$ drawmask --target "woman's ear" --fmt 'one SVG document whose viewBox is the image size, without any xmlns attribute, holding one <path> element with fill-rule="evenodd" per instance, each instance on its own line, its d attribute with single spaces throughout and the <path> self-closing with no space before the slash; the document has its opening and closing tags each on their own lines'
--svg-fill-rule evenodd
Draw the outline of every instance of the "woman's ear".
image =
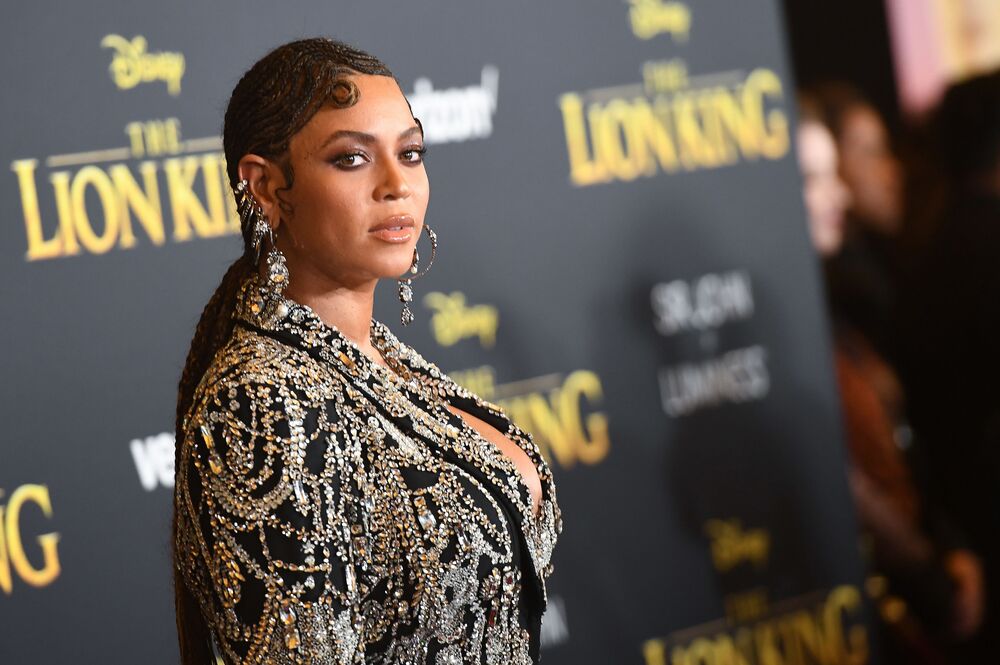
<svg viewBox="0 0 1000 665">
<path fill-rule="evenodd" d="M 282 185 L 283 179 L 276 165 L 264 158 L 254 154 L 246 154 L 240 160 L 237 167 L 238 177 L 242 180 L 247 180 L 249 189 L 261 207 L 273 230 L 277 230 L 281 222 L 279 202 L 275 191 Z"/>
</svg>

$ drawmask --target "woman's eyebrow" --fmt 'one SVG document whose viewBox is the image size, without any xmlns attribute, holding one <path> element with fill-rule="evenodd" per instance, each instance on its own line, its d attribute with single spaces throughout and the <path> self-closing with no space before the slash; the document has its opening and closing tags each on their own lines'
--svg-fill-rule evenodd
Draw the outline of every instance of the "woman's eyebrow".
<svg viewBox="0 0 1000 665">
<path fill-rule="evenodd" d="M 422 134 L 422 130 L 419 126 L 415 125 L 400 133 L 397 140 L 402 140 L 412 135 L 417 134 Z"/>
<path fill-rule="evenodd" d="M 377 139 L 374 135 L 363 132 L 352 130 L 339 130 L 329 135 L 325 141 L 321 144 L 320 149 L 321 150 L 337 139 L 344 138 L 351 138 L 363 144 L 368 145 L 375 143 Z M 421 133 L 420 127 L 415 125 L 400 133 L 397 140 L 402 140 L 413 134 L 417 134 Z"/>
</svg>

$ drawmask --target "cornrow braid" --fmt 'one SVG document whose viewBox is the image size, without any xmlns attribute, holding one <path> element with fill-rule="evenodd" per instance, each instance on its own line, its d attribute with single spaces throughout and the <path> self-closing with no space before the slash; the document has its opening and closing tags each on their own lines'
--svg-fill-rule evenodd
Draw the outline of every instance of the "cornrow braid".
<svg viewBox="0 0 1000 665">
<path fill-rule="evenodd" d="M 389 68 L 371 55 L 340 42 L 324 39 L 307 39 L 290 43 L 276 49 L 256 63 L 235 86 L 224 120 L 224 149 L 227 160 L 227 171 L 232 187 L 238 180 L 237 168 L 239 157 L 251 153 L 276 161 L 281 168 L 285 179 L 285 186 L 276 192 L 280 209 L 288 215 L 293 211 L 281 195 L 293 186 L 294 174 L 286 156 L 290 140 L 322 106 L 330 105 L 341 108 L 353 106 L 358 100 L 358 87 L 346 76 L 359 73 L 393 77 Z"/>
<path fill-rule="evenodd" d="M 237 169 L 240 159 L 246 154 L 255 154 L 278 163 L 285 177 L 286 185 L 277 192 L 282 211 L 291 212 L 280 193 L 293 187 L 294 177 L 287 154 L 290 141 L 324 105 L 345 108 L 357 104 L 359 93 L 356 84 L 347 77 L 353 74 L 393 76 L 390 70 L 374 56 L 343 43 L 325 38 L 310 38 L 291 42 L 275 48 L 251 67 L 234 87 L 224 118 L 223 145 L 230 185 L 235 188 L 239 178 Z M 201 314 L 179 382 L 175 429 L 175 468 L 180 468 L 179 452 L 184 435 L 185 418 L 192 405 L 194 392 L 217 352 L 228 341 L 234 328 L 233 315 L 239 288 L 244 279 L 258 269 L 252 247 L 252 230 L 245 221 L 241 231 L 244 252 L 229 268 Z M 178 504 L 175 499 L 173 525 L 174 590 L 181 663 L 185 665 L 201 665 L 212 661 L 208 627 L 192 594 L 185 584 L 178 568 L 179 560 L 176 511 Z"/>
</svg>

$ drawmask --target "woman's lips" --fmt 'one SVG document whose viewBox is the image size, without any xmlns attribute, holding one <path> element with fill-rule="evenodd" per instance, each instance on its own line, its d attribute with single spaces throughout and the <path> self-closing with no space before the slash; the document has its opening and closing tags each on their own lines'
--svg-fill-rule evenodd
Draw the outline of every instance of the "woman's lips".
<svg viewBox="0 0 1000 665">
<path fill-rule="evenodd" d="M 391 243 L 406 243 L 412 236 L 415 225 L 412 217 L 405 215 L 401 215 L 388 218 L 370 229 L 369 232 L 379 239 Z"/>
</svg>

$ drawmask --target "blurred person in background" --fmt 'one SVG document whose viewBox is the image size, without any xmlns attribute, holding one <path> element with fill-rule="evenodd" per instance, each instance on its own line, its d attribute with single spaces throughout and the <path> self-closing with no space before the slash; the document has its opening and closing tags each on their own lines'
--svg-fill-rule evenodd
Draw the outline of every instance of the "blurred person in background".
<svg viewBox="0 0 1000 665">
<path fill-rule="evenodd" d="M 898 272 L 900 268 L 899 239 L 903 226 L 903 173 L 881 115 L 857 88 L 842 82 L 828 82 L 810 91 L 817 117 L 834 136 L 839 157 L 838 173 L 851 195 L 846 211 L 842 247 L 826 261 L 828 294 L 839 315 L 867 338 L 885 358 L 892 359 L 895 354 L 892 323 L 897 297 Z"/>
<path fill-rule="evenodd" d="M 930 211 L 928 241 L 902 293 L 902 370 L 911 399 L 914 423 L 926 441 L 928 466 L 934 470 L 934 491 L 984 560 L 987 602 L 985 622 L 973 650 L 975 662 L 997 662 L 1000 645 L 1000 411 L 1000 390 L 996 381 L 1000 373 L 1000 303 L 1000 71 L 968 79 L 950 87 L 929 121 L 926 162 L 937 171 L 937 187 L 929 187 L 924 211 Z"/>
<path fill-rule="evenodd" d="M 901 431 L 905 431 L 904 396 L 898 376 L 863 333 L 833 307 L 835 369 L 841 401 L 849 458 L 849 482 L 861 525 L 870 539 L 872 565 L 888 581 L 889 593 L 880 604 L 883 609 L 892 609 L 892 616 L 883 616 L 885 663 L 948 663 L 943 645 L 969 637 L 978 629 L 982 604 L 982 585 L 978 577 L 960 574 L 970 566 L 977 573 L 979 560 L 965 549 L 941 548 L 925 530 L 921 501 L 899 443 Z M 839 175 L 837 143 L 823 120 L 819 105 L 807 95 L 801 95 L 797 143 L 810 236 L 826 268 L 843 248 L 846 212 L 851 201 L 850 190 Z"/>
<path fill-rule="evenodd" d="M 838 150 L 831 132 L 821 120 L 811 99 L 804 96 L 799 100 L 800 122 L 797 133 L 798 145 L 798 157 L 803 179 L 803 193 L 808 215 L 810 237 L 815 248 L 823 259 L 836 255 L 842 247 L 844 235 L 845 212 L 851 196 L 838 171 Z"/>
</svg>

